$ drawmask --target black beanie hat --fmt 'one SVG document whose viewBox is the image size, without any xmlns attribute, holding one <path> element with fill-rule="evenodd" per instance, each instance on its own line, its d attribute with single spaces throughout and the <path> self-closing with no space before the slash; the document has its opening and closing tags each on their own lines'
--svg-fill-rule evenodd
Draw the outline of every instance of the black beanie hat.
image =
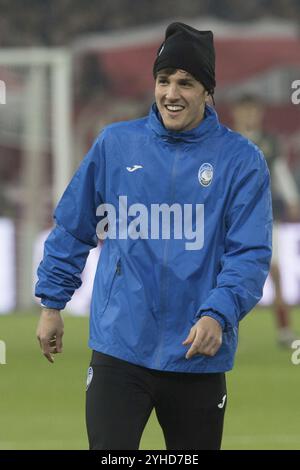
<svg viewBox="0 0 300 470">
<path fill-rule="evenodd" d="M 153 68 L 154 77 L 156 77 L 158 71 L 167 68 L 174 68 L 184 70 L 188 72 L 203 85 L 210 95 L 213 95 L 216 84 L 215 79 L 215 53 L 213 41 L 213 33 L 210 31 L 199 31 L 183 23 L 176 22 L 171 24 L 167 27 L 164 41 L 158 50 L 156 59 Z"/>
</svg>

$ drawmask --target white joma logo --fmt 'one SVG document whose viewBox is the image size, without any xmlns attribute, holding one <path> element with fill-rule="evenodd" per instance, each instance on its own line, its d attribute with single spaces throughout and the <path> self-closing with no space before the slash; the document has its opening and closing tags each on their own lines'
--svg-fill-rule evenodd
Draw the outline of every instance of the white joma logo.
<svg viewBox="0 0 300 470">
<path fill-rule="evenodd" d="M 141 165 L 135 165 L 132 167 L 126 167 L 126 169 L 130 172 L 137 171 L 135 170 L 140 169 L 144 167 Z"/>
<path fill-rule="evenodd" d="M 225 394 L 222 399 L 222 402 L 218 404 L 218 406 L 221 410 L 223 408 L 226 400 L 226 394 Z"/>
</svg>

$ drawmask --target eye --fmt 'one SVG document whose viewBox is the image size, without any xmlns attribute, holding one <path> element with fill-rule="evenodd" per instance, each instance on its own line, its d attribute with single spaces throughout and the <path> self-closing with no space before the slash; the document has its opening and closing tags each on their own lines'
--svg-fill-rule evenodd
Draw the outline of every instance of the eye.
<svg viewBox="0 0 300 470">
<path fill-rule="evenodd" d="M 167 84 L 167 80 L 168 79 L 164 78 L 160 77 L 162 78 L 158 78 L 158 83 L 161 84 Z"/>
<path fill-rule="evenodd" d="M 187 81 L 183 81 L 182 83 L 181 81 L 181 86 L 186 87 L 191 87 L 192 85 L 192 83 Z"/>
</svg>

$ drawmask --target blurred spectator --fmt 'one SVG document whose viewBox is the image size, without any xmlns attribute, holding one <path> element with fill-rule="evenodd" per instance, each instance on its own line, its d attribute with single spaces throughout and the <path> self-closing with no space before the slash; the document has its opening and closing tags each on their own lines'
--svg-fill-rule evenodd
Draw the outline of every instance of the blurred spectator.
<svg viewBox="0 0 300 470">
<path fill-rule="evenodd" d="M 88 5 L 82 0 L 27 0 L 25 8 L 24 0 L 0 0 L 0 46 L 59 45 L 64 45 L 73 41 L 78 35 L 93 32 L 99 32 L 135 26 L 140 26 L 173 18 L 191 18 L 209 16 L 236 22 L 247 21 L 253 21 L 266 16 L 274 18 L 287 19 L 295 21 L 300 20 L 300 2 L 296 0 L 244 0 L 242 4 L 237 0 L 190 0 L 186 2 L 179 0 L 121 0 L 89 0 Z"/>
<path fill-rule="evenodd" d="M 278 335 L 278 341 L 280 345 L 290 347 L 291 342 L 296 338 L 291 328 L 289 309 L 283 298 L 278 259 L 279 242 L 278 238 L 279 222 L 283 220 L 295 221 L 299 219 L 300 211 L 300 197 L 293 177 L 285 160 L 281 155 L 280 147 L 277 138 L 273 135 L 266 133 L 263 126 L 264 108 L 261 99 L 252 95 L 244 95 L 235 102 L 233 109 L 233 125 L 234 129 L 258 145 L 263 152 L 267 161 L 271 175 L 272 185 L 273 211 L 274 220 L 273 237 L 273 253 L 271 269 L 271 273 L 275 289 L 275 300 L 274 311 L 277 323 Z"/>
</svg>

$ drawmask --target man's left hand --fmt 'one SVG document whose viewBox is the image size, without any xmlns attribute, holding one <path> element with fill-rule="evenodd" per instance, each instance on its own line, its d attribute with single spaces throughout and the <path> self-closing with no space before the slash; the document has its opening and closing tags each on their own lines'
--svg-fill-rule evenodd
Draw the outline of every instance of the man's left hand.
<svg viewBox="0 0 300 470">
<path fill-rule="evenodd" d="M 202 316 L 197 322 L 191 329 L 189 335 L 183 343 L 183 345 L 187 345 L 192 343 L 192 345 L 186 354 L 186 359 L 189 359 L 193 356 L 197 354 L 202 354 L 208 356 L 214 356 L 217 352 L 221 346 L 222 342 L 222 329 L 220 323 L 216 320 L 208 316 Z"/>
</svg>

